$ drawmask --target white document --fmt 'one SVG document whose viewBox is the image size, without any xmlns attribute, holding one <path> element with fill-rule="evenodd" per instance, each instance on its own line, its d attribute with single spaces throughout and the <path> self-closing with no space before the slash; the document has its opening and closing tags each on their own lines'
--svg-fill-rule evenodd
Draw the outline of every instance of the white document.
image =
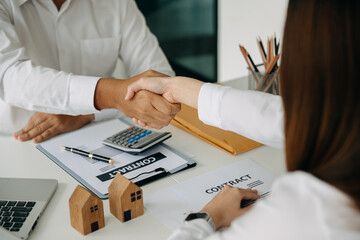
<svg viewBox="0 0 360 240">
<path fill-rule="evenodd" d="M 144 196 L 145 205 L 146 209 L 170 229 L 174 230 L 182 225 L 184 220 L 189 213 L 199 211 L 206 204 L 226 185 L 230 185 L 236 187 L 257 189 L 259 194 L 263 198 L 269 195 L 271 186 L 275 178 L 273 174 L 248 158 L 209 173 L 202 175 L 160 191 L 148 196 Z"/>
<path fill-rule="evenodd" d="M 175 169 L 179 168 L 183 168 L 189 164 L 187 160 L 162 144 L 136 155 L 126 153 L 122 151 L 103 145 L 102 141 L 106 138 L 116 133 L 129 127 L 128 125 L 117 119 L 115 119 L 77 130 L 73 132 L 58 136 L 38 145 L 37 148 L 45 154 L 71 175 L 99 196 L 103 197 L 108 194 L 108 187 L 117 173 L 121 173 L 124 176 L 130 179 L 144 172 L 149 172 L 161 167 L 170 172 Z M 89 159 L 89 158 L 61 149 L 61 145 L 82 150 L 114 159 L 115 163 L 111 165 L 107 163 Z M 136 182 L 150 177 L 159 173 L 154 172 L 149 174 L 143 174 L 132 181 Z"/>
</svg>

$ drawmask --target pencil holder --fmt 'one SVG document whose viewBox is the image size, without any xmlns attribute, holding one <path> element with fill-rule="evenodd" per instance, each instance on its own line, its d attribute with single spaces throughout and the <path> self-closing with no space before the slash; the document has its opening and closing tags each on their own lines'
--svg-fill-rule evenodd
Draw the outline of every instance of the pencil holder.
<svg viewBox="0 0 360 240">
<path fill-rule="evenodd" d="M 248 69 L 248 82 L 249 90 L 253 90 L 260 91 L 273 94 L 280 95 L 280 92 L 279 71 L 277 70 L 270 74 L 264 74 L 264 66 L 264 64 L 257 65 L 259 72 L 251 71 L 253 70 Z"/>
</svg>

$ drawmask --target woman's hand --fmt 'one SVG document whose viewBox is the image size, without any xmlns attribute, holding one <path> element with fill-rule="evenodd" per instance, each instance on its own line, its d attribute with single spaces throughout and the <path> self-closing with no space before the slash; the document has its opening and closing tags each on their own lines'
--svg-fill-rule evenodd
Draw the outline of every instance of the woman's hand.
<svg viewBox="0 0 360 240">
<path fill-rule="evenodd" d="M 69 132 L 80 128 L 89 122 L 95 119 L 93 114 L 87 115 L 72 116 L 68 115 L 61 115 L 36 112 L 29 120 L 26 126 L 22 129 L 14 134 L 14 139 L 21 141 L 26 141 L 32 139 L 34 143 L 38 143 L 42 142 L 62 133 Z"/>
<path fill-rule="evenodd" d="M 174 98 L 173 93 L 173 88 L 171 87 L 171 83 L 175 83 L 176 77 L 143 77 L 128 86 L 127 92 L 125 98 L 125 100 L 130 100 L 135 96 L 136 92 L 140 91 L 141 90 L 147 90 L 154 93 L 161 95 L 168 101 L 171 103 L 178 103 L 176 99 Z"/>
<path fill-rule="evenodd" d="M 236 218 L 242 215 L 250 209 L 252 205 L 244 208 L 240 208 L 241 200 L 256 200 L 261 197 L 257 194 L 257 190 L 236 188 L 227 185 L 199 212 L 204 212 L 208 213 L 213 220 L 217 229 L 230 226 L 231 222 Z"/>
</svg>

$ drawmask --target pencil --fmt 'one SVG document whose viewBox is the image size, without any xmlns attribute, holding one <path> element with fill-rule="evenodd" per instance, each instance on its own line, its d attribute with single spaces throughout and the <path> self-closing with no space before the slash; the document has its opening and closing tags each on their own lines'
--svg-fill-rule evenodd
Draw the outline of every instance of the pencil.
<svg viewBox="0 0 360 240">
<path fill-rule="evenodd" d="M 259 71 L 256 67 L 251 58 L 251 56 L 249 59 L 249 55 L 245 48 L 243 46 L 239 45 L 240 49 L 240 50 L 242 53 L 249 68 L 252 73 L 253 76 L 256 82 L 259 83 L 260 80 L 259 79 L 256 73 L 256 72 L 260 72 Z M 250 58 L 251 64 L 249 61 Z"/>
<path fill-rule="evenodd" d="M 266 67 L 266 56 L 267 58 L 265 51 L 261 40 L 259 36 L 257 40 L 258 46 L 262 60 L 265 67 Z"/>
</svg>

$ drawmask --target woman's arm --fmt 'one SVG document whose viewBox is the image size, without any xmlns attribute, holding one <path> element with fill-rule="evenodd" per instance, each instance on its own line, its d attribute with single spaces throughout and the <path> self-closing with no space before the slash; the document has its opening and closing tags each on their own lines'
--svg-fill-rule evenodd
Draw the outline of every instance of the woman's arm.
<svg viewBox="0 0 360 240">
<path fill-rule="evenodd" d="M 274 95 L 256 91 L 239 90 L 224 86 L 202 82 L 194 79 L 183 77 L 175 77 L 173 78 L 142 78 L 135 82 L 129 85 L 126 99 L 131 99 L 138 90 L 145 89 L 161 95 L 170 102 L 175 103 L 183 103 L 198 109 L 199 119 L 209 125 L 235 132 L 241 135 L 264 144 L 279 148 L 283 148 L 284 141 L 283 124 L 283 109 L 281 97 Z M 146 126 L 140 118 L 133 120 L 143 126 Z"/>
</svg>

